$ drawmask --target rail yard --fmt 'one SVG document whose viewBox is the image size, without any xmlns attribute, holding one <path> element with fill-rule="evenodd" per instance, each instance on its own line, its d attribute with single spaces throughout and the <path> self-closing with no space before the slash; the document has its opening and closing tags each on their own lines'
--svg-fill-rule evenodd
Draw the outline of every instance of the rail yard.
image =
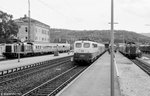
<svg viewBox="0 0 150 96">
<path fill-rule="evenodd" d="M 109 52 L 106 51 L 105 53 L 101 55 L 98 59 L 90 64 L 86 65 L 74 64 L 73 61 L 73 57 L 74 53 L 69 53 L 71 54 L 65 53 L 59 54 L 59 56 L 54 56 L 54 54 L 36 57 L 22 58 L 19 63 L 17 59 L 2 61 L 0 61 L 0 91 L 2 96 L 7 96 L 11 95 L 20 96 L 44 96 L 55 96 L 53 95 L 60 96 L 100 96 L 110 96 L 110 73 L 111 75 L 110 68 L 110 56 Z M 140 58 L 134 59 L 131 60 L 125 57 L 120 52 L 116 52 L 115 55 L 115 70 L 114 79 L 115 79 L 114 83 L 115 87 L 115 96 L 131 95 L 132 96 L 141 96 L 142 94 L 146 94 L 143 96 L 149 96 L 149 86 L 144 86 L 150 84 L 149 71 L 149 58 L 144 56 Z M 138 67 L 139 65 L 144 66 L 144 63 L 146 67 Z M 147 71 L 144 70 L 146 69 Z"/>
<path fill-rule="evenodd" d="M 0 96 L 150 96 L 150 38 L 149 29 L 143 26 L 150 26 L 148 12 L 150 13 L 149 0 L 116 0 L 114 3 L 114 0 L 92 0 L 40 0 L 3 0 L 0 4 Z M 3 11 L 8 11 L 8 13 Z"/>
</svg>

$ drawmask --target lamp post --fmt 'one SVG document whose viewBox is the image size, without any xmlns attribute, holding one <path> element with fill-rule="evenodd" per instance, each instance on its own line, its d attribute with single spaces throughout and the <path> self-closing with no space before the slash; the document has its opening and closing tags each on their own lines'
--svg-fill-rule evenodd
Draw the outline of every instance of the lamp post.
<svg viewBox="0 0 150 96">
<path fill-rule="evenodd" d="M 145 26 L 150 26 L 150 24 L 145 24 Z"/>
<path fill-rule="evenodd" d="M 21 49 L 19 39 L 19 37 L 17 38 L 18 42 L 17 40 L 18 44 L 18 48 L 17 46 L 18 52 L 18 62 L 20 62 L 20 53 Z"/>
<path fill-rule="evenodd" d="M 123 37 L 123 44 L 124 42 L 124 32 L 122 33 Z"/>
<path fill-rule="evenodd" d="M 18 43 L 18 62 L 20 62 L 20 51 L 21 47 L 20 49 L 20 43 Z"/>
<path fill-rule="evenodd" d="M 30 39 L 31 38 L 30 35 L 30 28 L 31 24 L 30 15 L 30 0 L 28 0 L 28 42 L 30 43 L 31 42 Z"/>
<path fill-rule="evenodd" d="M 110 73 L 111 77 L 110 75 L 111 79 L 111 83 L 110 81 L 111 85 L 111 96 L 114 96 L 114 50 L 113 52 L 114 48 L 114 16 L 113 18 L 114 14 L 114 11 L 113 13 L 114 9 L 114 4 L 113 0 L 111 0 L 111 75 Z"/>
</svg>

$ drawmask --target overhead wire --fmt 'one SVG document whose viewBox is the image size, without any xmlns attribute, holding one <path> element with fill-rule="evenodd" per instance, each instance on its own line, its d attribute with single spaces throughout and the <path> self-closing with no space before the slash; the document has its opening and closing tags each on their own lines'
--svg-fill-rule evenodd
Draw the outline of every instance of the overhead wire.
<svg viewBox="0 0 150 96">
<path fill-rule="evenodd" d="M 45 6 L 46 7 L 52 10 L 53 11 L 54 11 L 58 14 L 65 17 L 67 19 L 75 20 L 76 22 L 76 19 L 68 16 L 64 14 L 60 11 L 55 8 L 54 8 L 48 4 L 41 0 L 36 0 Z"/>
</svg>

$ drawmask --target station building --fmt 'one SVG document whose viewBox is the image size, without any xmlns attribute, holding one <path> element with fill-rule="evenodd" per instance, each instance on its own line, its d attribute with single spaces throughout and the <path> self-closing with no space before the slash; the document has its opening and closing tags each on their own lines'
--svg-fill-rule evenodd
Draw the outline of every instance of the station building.
<svg viewBox="0 0 150 96">
<path fill-rule="evenodd" d="M 30 18 L 30 40 L 31 42 L 44 43 L 49 43 L 50 41 L 50 26 L 39 21 L 34 19 Z M 29 19 L 25 14 L 25 16 L 18 19 L 13 20 L 17 23 L 17 24 L 19 28 L 19 33 L 18 31 L 17 37 L 22 41 L 27 41 L 28 39 L 28 33 L 29 35 L 28 28 L 28 19 Z"/>
</svg>

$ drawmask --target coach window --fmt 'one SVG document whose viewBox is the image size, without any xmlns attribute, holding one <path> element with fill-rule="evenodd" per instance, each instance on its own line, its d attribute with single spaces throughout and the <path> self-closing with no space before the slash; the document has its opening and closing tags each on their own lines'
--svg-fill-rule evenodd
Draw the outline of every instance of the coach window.
<svg viewBox="0 0 150 96">
<path fill-rule="evenodd" d="M 90 47 L 90 43 L 84 43 L 83 47 L 84 45 L 84 48 L 89 48 Z"/>
<path fill-rule="evenodd" d="M 82 44 L 80 43 L 76 43 L 76 48 L 81 48 L 82 46 Z"/>
</svg>

